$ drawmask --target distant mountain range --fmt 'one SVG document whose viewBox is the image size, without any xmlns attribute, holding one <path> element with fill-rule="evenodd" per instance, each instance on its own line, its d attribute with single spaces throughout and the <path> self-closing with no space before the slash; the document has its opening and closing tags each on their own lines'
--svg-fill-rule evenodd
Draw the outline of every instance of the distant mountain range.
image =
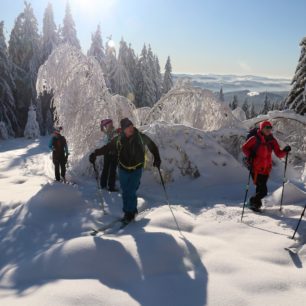
<svg viewBox="0 0 306 306">
<path fill-rule="evenodd" d="M 234 95 L 237 95 L 238 103 L 241 106 L 246 99 L 250 104 L 254 104 L 257 111 L 260 110 L 264 102 L 266 93 L 271 103 L 281 103 L 286 97 L 291 87 L 291 80 L 283 78 L 271 78 L 259 76 L 247 75 L 243 76 L 231 75 L 222 75 L 210 74 L 204 75 L 194 74 L 196 75 L 188 74 L 173 74 L 174 81 L 181 80 L 188 80 L 194 86 L 211 90 L 218 96 L 221 86 L 223 89 L 225 102 L 228 104 L 233 100 Z"/>
<path fill-rule="evenodd" d="M 224 93 L 236 91 L 241 91 L 248 90 L 251 92 L 288 92 L 290 88 L 291 79 L 279 78 L 272 78 L 257 76 L 247 75 L 243 76 L 231 75 L 223 75 L 209 74 L 205 75 L 195 74 L 174 74 L 174 80 L 181 79 L 187 79 L 195 86 L 208 89 L 214 91 L 219 91 L 222 86 Z"/>
</svg>

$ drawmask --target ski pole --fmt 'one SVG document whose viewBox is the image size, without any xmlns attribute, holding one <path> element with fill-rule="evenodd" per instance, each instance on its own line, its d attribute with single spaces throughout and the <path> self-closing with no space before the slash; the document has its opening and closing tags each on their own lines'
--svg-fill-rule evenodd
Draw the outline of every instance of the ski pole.
<svg viewBox="0 0 306 306">
<path fill-rule="evenodd" d="M 306 203 L 305 205 L 300 218 L 298 222 L 297 226 L 294 233 L 292 237 L 293 240 L 294 238 L 296 233 L 303 217 L 306 209 Z"/>
<path fill-rule="evenodd" d="M 249 172 L 248 181 L 246 187 L 245 195 L 244 200 L 242 212 L 241 217 L 241 223 L 244 215 L 245 206 L 246 202 L 249 189 L 250 185 L 251 176 L 252 172 L 252 164 L 254 163 L 251 163 Z"/>
<path fill-rule="evenodd" d="M 105 208 L 104 205 L 104 199 L 103 197 L 101 188 L 99 182 L 99 174 L 97 169 L 96 166 L 95 162 L 93 163 L 91 164 L 93 164 L 93 168 L 95 173 L 95 177 L 97 185 L 98 192 L 100 199 L 101 204 L 103 213 L 106 214 Z"/>
<path fill-rule="evenodd" d="M 283 200 L 284 190 L 286 178 L 286 172 L 288 159 L 289 151 L 286 156 L 285 162 L 284 173 L 283 179 L 282 192 L 281 197 L 280 208 L 280 212 L 282 209 Z"/>
<path fill-rule="evenodd" d="M 159 177 L 160 175 L 161 182 L 165 195 L 168 206 L 172 214 L 174 220 L 176 224 L 178 230 L 181 235 L 183 236 L 183 235 L 180 228 L 178 223 L 171 206 L 169 202 L 169 200 L 165 185 L 161 172 L 159 167 L 158 166 Z"/>
</svg>

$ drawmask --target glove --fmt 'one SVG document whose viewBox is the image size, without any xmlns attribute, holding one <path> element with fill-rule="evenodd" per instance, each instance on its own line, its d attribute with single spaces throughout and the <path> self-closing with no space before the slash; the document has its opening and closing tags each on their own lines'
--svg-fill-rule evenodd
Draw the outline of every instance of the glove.
<svg viewBox="0 0 306 306">
<path fill-rule="evenodd" d="M 96 157 L 95 153 L 91 153 L 89 157 L 89 162 L 91 163 L 95 163 Z"/>
<path fill-rule="evenodd" d="M 291 147 L 288 145 L 282 150 L 288 153 L 291 151 Z"/>
<path fill-rule="evenodd" d="M 161 160 L 159 159 L 155 159 L 153 163 L 153 166 L 159 168 L 160 168 L 161 162 Z"/>
</svg>

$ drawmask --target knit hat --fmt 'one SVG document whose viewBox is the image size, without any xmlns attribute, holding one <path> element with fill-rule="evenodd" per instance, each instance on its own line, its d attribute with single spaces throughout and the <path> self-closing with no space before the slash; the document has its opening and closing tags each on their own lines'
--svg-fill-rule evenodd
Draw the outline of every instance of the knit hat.
<svg viewBox="0 0 306 306">
<path fill-rule="evenodd" d="M 56 127 L 53 129 L 53 133 L 60 134 L 62 129 L 62 127 Z"/>
<path fill-rule="evenodd" d="M 112 119 L 103 119 L 101 122 L 100 127 L 102 128 L 106 126 L 108 124 L 113 122 Z"/>
<path fill-rule="evenodd" d="M 265 127 L 267 127 L 268 126 L 272 128 L 272 126 L 271 122 L 267 121 L 264 121 L 260 123 L 259 128 L 261 132 Z"/>
<path fill-rule="evenodd" d="M 120 123 L 121 128 L 123 131 L 130 126 L 134 124 L 132 122 L 130 119 L 126 118 L 125 118 L 121 120 Z"/>
</svg>

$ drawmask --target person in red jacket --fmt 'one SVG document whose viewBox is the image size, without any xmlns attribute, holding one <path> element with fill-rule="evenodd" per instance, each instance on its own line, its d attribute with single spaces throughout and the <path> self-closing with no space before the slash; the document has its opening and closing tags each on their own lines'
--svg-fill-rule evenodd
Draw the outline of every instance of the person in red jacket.
<svg viewBox="0 0 306 306">
<path fill-rule="evenodd" d="M 255 211 L 260 211 L 262 204 L 261 199 L 267 195 L 267 183 L 272 167 L 272 150 L 278 158 L 283 158 L 291 151 L 291 147 L 287 145 L 283 150 L 281 150 L 277 141 L 273 136 L 272 131 L 272 124 L 268 121 L 262 121 L 260 125 L 256 135 L 251 137 L 243 144 L 242 149 L 243 152 L 248 159 L 251 168 L 251 172 L 254 184 L 256 185 L 256 194 L 250 198 L 249 203 L 251 209 Z"/>
</svg>

